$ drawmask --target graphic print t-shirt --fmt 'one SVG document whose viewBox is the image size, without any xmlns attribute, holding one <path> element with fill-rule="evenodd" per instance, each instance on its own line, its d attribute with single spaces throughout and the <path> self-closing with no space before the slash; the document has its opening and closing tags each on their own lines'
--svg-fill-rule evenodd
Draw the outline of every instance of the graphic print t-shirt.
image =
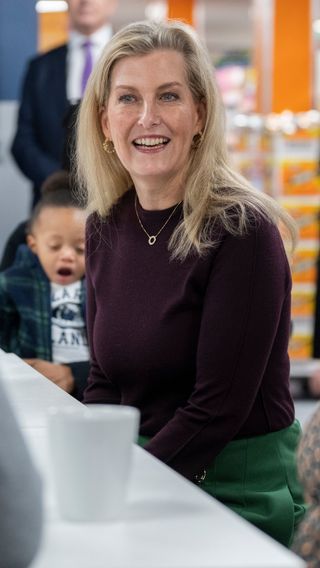
<svg viewBox="0 0 320 568">
<path fill-rule="evenodd" d="M 51 320 L 52 342 L 52 352 L 53 362 L 58 363 L 66 363 L 84 361 L 89 360 L 89 355 L 85 324 L 81 308 L 81 282 L 79 281 L 67 286 L 51 283 Z"/>
</svg>

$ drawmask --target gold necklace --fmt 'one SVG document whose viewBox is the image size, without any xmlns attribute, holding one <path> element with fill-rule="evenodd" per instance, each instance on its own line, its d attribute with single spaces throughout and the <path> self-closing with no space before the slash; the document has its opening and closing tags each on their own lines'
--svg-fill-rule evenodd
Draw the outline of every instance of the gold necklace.
<svg viewBox="0 0 320 568">
<path fill-rule="evenodd" d="M 174 214 L 178 207 L 181 203 L 181 201 L 176 205 L 165 222 L 161 227 L 159 231 L 154 235 L 150 235 L 145 228 L 139 216 L 137 208 L 137 196 L 135 196 L 135 212 L 140 226 L 144 233 L 147 235 L 148 239 L 148 244 L 152 246 L 156 243 L 157 238 L 169 221 Z"/>
</svg>

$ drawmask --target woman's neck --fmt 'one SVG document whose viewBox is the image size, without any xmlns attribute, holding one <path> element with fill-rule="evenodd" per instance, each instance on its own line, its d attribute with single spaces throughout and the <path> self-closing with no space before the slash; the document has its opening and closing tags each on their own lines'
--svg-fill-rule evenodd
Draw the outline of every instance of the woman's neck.
<svg viewBox="0 0 320 568">
<path fill-rule="evenodd" d="M 135 187 L 139 202 L 142 208 L 146 210 L 163 210 L 171 207 L 182 201 L 184 196 L 184 191 L 180 185 L 174 187 L 169 184 L 165 186 L 154 185 L 150 184 L 138 184 L 140 185 L 135 185 Z"/>
</svg>

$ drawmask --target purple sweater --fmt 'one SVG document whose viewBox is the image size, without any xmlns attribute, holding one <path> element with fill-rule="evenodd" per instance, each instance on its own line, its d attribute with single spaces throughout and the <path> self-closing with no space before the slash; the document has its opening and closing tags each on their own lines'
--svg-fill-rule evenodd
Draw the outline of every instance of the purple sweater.
<svg viewBox="0 0 320 568">
<path fill-rule="evenodd" d="M 200 473 L 231 440 L 269 433 L 289 426 L 294 418 L 294 407 L 289 391 L 289 361 L 287 352 L 290 321 L 291 275 L 279 232 L 271 223 L 260 218 L 247 235 L 241 238 L 222 232 L 219 245 L 202 258 L 194 254 L 183 262 L 170 260 L 167 243 L 182 214 L 180 206 L 158 237 L 156 244 L 151 247 L 136 218 L 134 207 L 134 190 L 124 195 L 107 221 L 101 223 L 94 214 L 88 219 L 87 232 L 88 331 L 92 360 L 89 383 L 84 396 L 84 403 L 116 403 L 136 406 L 141 412 L 141 435 L 152 437 L 145 447 L 151 453 L 188 478 Z M 173 208 L 162 211 L 145 211 L 138 205 L 139 215 L 149 234 L 156 234 Z"/>
</svg>

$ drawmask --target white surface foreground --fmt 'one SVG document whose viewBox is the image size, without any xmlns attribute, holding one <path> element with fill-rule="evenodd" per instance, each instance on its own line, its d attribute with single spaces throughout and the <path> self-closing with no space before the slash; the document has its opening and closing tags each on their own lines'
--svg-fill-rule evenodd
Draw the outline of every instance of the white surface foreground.
<svg viewBox="0 0 320 568">
<path fill-rule="evenodd" d="M 125 516 L 121 521 L 105 523 L 74 523 L 61 521 L 58 516 L 51 488 L 50 474 L 48 467 L 45 418 L 48 407 L 55 405 L 76 405 L 81 404 L 75 400 L 13 355 L 1 353 L 0 358 L 3 379 L 35 460 L 44 476 L 46 520 L 42 547 L 31 568 L 256 568 L 301 568 L 306 565 L 301 559 L 259 531 L 169 468 L 138 447 L 134 447 L 134 466 L 130 483 L 128 504 Z"/>
</svg>

